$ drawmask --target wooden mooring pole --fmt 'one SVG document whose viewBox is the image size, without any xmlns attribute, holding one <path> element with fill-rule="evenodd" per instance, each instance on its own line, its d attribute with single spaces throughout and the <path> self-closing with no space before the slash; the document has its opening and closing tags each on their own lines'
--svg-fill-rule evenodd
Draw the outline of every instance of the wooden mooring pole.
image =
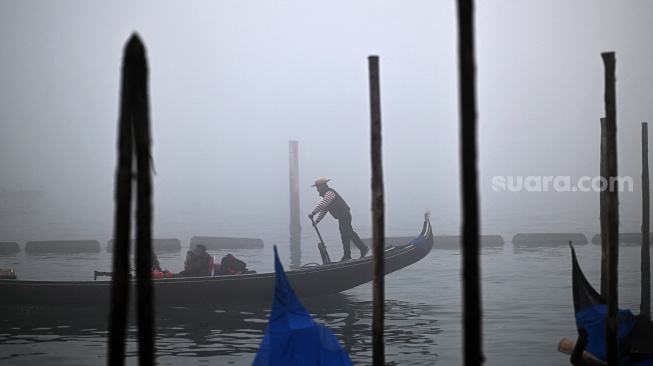
<svg viewBox="0 0 653 366">
<path fill-rule="evenodd" d="M 135 35 L 133 39 L 141 46 L 137 49 L 143 55 L 139 59 L 139 70 L 133 102 L 132 122 L 137 169 L 136 246 L 136 261 L 138 332 L 139 366 L 154 365 L 154 339 L 155 335 L 154 316 L 154 290 L 152 280 L 152 197 L 151 141 L 150 129 L 147 62 L 145 55 L 145 48 Z"/>
<path fill-rule="evenodd" d="M 476 142 L 476 121 L 475 70 L 473 0 L 458 0 L 459 60 L 460 86 L 460 112 L 461 116 L 460 131 L 462 197 L 462 264 L 464 317 L 463 322 L 463 355 L 464 365 L 469 366 L 481 365 L 484 361 L 482 345 L 482 316 L 479 251 L 479 217 L 476 162 L 477 149 Z"/>
<path fill-rule="evenodd" d="M 132 84 L 133 64 L 130 60 L 130 42 L 126 48 L 123 63 L 120 113 L 118 133 L 118 151 L 116 179 L 114 235 L 113 272 L 111 290 L 111 305 L 109 317 L 109 340 L 108 365 L 115 365 L 120 366 L 124 365 L 126 328 L 127 324 L 129 293 L 129 260 L 131 197 L 132 191 L 132 134 L 130 101 L 133 88 Z"/>
<path fill-rule="evenodd" d="M 606 345 L 607 365 L 612 366 L 619 365 L 618 342 L 618 325 L 617 321 L 618 299 L 618 285 L 619 225 L 617 173 L 617 143 L 615 69 L 615 56 L 614 52 L 601 53 L 605 69 L 605 95 L 606 141 L 606 170 L 607 178 L 604 200 L 604 210 L 601 215 L 605 219 L 608 254 L 607 263 L 608 274 L 607 285 L 607 299 Z"/>
<path fill-rule="evenodd" d="M 650 248 L 649 235 L 650 213 L 650 193 L 649 178 L 648 155 L 648 130 L 647 123 L 643 121 L 642 126 L 642 226 L 641 259 L 641 289 L 640 314 L 646 318 L 651 319 L 651 294 L 650 271 Z"/>
<path fill-rule="evenodd" d="M 135 33 L 125 47 L 123 63 L 118 142 L 118 164 L 116 180 L 116 200 L 113 269 L 113 278 L 111 288 L 111 307 L 109 317 L 110 327 L 108 365 L 125 365 L 125 342 L 127 321 L 129 306 L 129 260 L 130 212 L 133 176 L 132 171 L 132 160 L 135 149 L 137 167 L 136 248 L 137 303 L 139 352 L 139 365 L 144 366 L 154 365 L 154 322 L 153 289 L 151 275 L 152 260 L 151 227 L 151 198 L 150 139 L 148 93 L 147 87 L 148 79 L 147 63 L 144 45 Z"/>
<path fill-rule="evenodd" d="M 373 359 L 373 365 L 378 366 L 385 365 L 384 344 L 384 303 L 385 299 L 384 290 L 384 259 L 383 254 L 385 238 L 384 229 L 384 194 L 382 160 L 382 143 L 380 95 L 379 60 L 378 56 L 368 56 L 370 91 L 371 123 L 371 159 L 372 177 L 371 181 L 372 195 L 372 220 L 373 242 Z"/>
<path fill-rule="evenodd" d="M 600 293 L 603 298 L 607 298 L 608 274 L 608 265 L 607 261 L 608 257 L 608 251 L 606 223 L 606 213 L 605 206 L 607 190 L 602 190 L 599 192 L 600 202 L 600 224 L 601 246 L 600 282 Z M 603 182 L 607 182 L 609 178 L 607 172 L 606 158 L 607 152 L 607 122 L 606 118 L 600 118 L 601 132 L 600 155 L 600 176 Z"/>
</svg>

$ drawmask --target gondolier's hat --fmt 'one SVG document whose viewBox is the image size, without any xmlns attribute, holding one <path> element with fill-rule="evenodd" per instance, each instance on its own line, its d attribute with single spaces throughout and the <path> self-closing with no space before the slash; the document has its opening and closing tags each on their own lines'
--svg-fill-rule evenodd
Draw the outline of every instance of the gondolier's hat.
<svg viewBox="0 0 653 366">
<path fill-rule="evenodd" d="M 327 183 L 327 182 L 331 180 L 332 179 L 320 178 L 316 180 L 315 181 L 314 185 L 312 185 L 312 187 L 316 187 Z"/>
</svg>

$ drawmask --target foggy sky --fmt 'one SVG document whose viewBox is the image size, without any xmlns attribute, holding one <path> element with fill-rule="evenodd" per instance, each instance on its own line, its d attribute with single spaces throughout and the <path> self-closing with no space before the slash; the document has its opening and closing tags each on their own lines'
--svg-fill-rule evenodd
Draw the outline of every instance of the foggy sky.
<svg viewBox="0 0 653 366">
<path fill-rule="evenodd" d="M 459 125 L 456 12 L 455 1 L 195 1 L 76 1 L 54 2 L 0 0 L 0 187 L 44 188 L 50 202 L 73 212 L 79 207 L 110 213 L 114 189 L 120 73 L 123 47 L 134 31 L 144 41 L 148 59 L 156 211 L 164 214 L 191 208 L 206 213 L 288 212 L 288 141 L 298 140 L 302 214 L 309 212 L 318 200 L 312 181 L 325 176 L 346 197 L 354 213 L 365 215 L 370 212 L 370 125 L 367 56 L 380 56 L 383 155 L 387 220 L 410 211 L 445 211 L 455 224 L 459 216 Z M 597 216 L 598 194 L 586 193 L 569 208 L 571 194 L 493 192 L 491 180 L 493 176 L 598 176 L 599 170 L 600 119 L 604 114 L 602 52 L 616 52 L 619 174 L 632 176 L 637 183 L 635 192 L 620 196 L 626 215 L 636 216 L 640 212 L 641 124 L 653 117 L 653 75 L 650 66 L 653 55 L 653 3 L 646 1 L 481 1 L 475 6 L 480 188 L 486 221 L 523 214 L 531 205 L 560 205 L 560 211 Z M 632 220 L 625 225 L 640 227 Z"/>
</svg>

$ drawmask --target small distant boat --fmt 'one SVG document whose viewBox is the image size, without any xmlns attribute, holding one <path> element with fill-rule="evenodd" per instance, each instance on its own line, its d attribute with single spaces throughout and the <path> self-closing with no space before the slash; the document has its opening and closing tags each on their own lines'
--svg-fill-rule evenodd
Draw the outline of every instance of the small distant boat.
<svg viewBox="0 0 653 366">
<path fill-rule="evenodd" d="M 584 275 L 578 263 L 575 251 L 570 243 L 572 258 L 572 287 L 574 310 L 579 336 L 577 343 L 563 337 L 559 344 L 558 351 L 571 355 L 571 363 L 575 365 L 606 365 L 606 336 L 607 302 L 591 285 Z M 618 338 L 620 358 L 620 365 L 653 366 L 653 322 L 645 317 L 633 314 L 629 309 L 618 309 Z"/>
<path fill-rule="evenodd" d="M 275 273 L 249 273 L 247 274 L 194 277 L 180 277 L 162 278 L 154 280 L 155 305 L 160 306 L 179 306 L 197 304 L 219 304 L 229 302 L 255 302 L 268 304 L 273 300 Z M 36 306 L 45 307 L 68 306 L 108 306 L 110 300 L 111 280 L 81 281 L 21 280 L 18 273 L 18 279 L 0 279 L 1 305 Z M 373 257 L 369 256 L 365 258 L 322 265 L 316 264 L 285 272 L 297 295 L 301 298 L 334 294 L 342 292 L 372 281 L 373 277 Z M 402 245 L 387 247 L 383 253 L 385 275 L 397 271 L 417 262 L 429 254 L 433 246 L 433 235 L 428 213 L 425 214 L 421 234 Z M 135 280 L 131 280 L 131 288 L 135 291 L 136 285 Z"/>
<path fill-rule="evenodd" d="M 267 328 L 252 366 L 297 365 L 351 366 L 352 362 L 347 354 L 342 348 L 338 340 L 332 332 L 321 324 L 316 323 L 296 295 L 286 276 L 275 246 L 274 245 L 275 269 L 275 288 L 273 304 Z"/>
<path fill-rule="evenodd" d="M 0 188 L 0 212 L 23 212 L 32 209 L 35 204 L 45 193 L 43 190 L 27 190 L 21 189 L 15 190 L 11 190 Z"/>
</svg>

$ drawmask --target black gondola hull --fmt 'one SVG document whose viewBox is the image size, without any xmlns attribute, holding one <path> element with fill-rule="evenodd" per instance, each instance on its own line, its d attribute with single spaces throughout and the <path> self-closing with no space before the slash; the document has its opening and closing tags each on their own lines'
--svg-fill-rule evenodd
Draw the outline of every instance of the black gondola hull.
<svg viewBox="0 0 653 366">
<path fill-rule="evenodd" d="M 275 276 L 273 272 L 222 276 L 181 278 L 177 277 L 157 279 L 153 281 L 154 285 L 155 303 L 159 306 L 183 306 L 197 304 L 214 304 L 240 302 L 251 302 L 272 303 Z M 107 306 L 110 302 L 112 280 L 90 281 L 40 281 L 5 279 L 0 281 L 1 305 L 46 307 Z M 373 257 L 312 267 L 286 272 L 287 277 L 300 298 L 328 295 L 342 292 L 372 281 L 373 277 Z M 410 244 L 400 247 L 394 247 L 384 251 L 384 264 L 385 274 L 392 273 L 408 266 L 424 258 L 433 248 L 433 236 L 428 218 L 425 220 L 418 245 Z M 134 299 L 135 280 L 131 280 L 132 299 Z"/>
</svg>

